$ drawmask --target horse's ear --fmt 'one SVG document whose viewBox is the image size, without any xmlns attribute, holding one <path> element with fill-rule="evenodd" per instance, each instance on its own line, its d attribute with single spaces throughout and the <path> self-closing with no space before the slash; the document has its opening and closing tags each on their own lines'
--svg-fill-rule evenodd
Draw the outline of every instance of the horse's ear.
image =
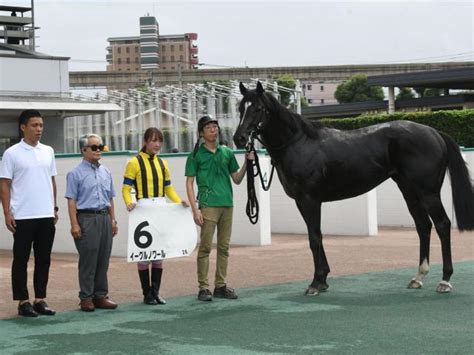
<svg viewBox="0 0 474 355">
<path fill-rule="evenodd" d="M 245 96 L 247 94 L 247 90 L 245 86 L 244 86 L 242 82 L 240 82 L 239 88 L 242 95 Z"/>
<path fill-rule="evenodd" d="M 264 93 L 264 89 L 261 83 L 260 84 L 260 80 L 259 82 L 258 80 L 256 90 L 258 95 L 262 95 Z"/>
</svg>

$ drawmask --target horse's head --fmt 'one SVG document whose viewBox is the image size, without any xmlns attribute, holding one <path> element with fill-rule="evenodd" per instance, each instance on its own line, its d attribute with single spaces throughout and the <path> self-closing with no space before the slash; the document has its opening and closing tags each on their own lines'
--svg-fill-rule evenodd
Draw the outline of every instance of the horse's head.
<svg viewBox="0 0 474 355">
<path fill-rule="evenodd" d="M 269 100 L 265 95 L 262 84 L 259 81 L 255 90 L 249 90 L 240 82 L 240 90 L 243 96 L 239 106 L 240 118 L 240 123 L 233 137 L 236 147 L 243 149 L 247 143 L 252 132 L 258 134 L 267 122 L 269 113 Z"/>
</svg>

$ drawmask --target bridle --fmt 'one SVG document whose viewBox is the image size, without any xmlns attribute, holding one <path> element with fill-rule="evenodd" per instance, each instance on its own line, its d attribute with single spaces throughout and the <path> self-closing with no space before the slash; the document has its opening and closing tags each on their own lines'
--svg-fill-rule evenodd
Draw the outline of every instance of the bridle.
<svg viewBox="0 0 474 355">
<path fill-rule="evenodd" d="M 251 223 L 256 224 L 258 220 L 259 206 L 255 188 L 255 177 L 259 176 L 260 181 L 263 191 L 269 191 L 272 181 L 275 167 L 273 163 L 271 162 L 272 167 L 269 179 L 266 185 L 260 167 L 258 155 L 256 151 L 254 141 L 257 140 L 263 145 L 265 145 L 263 141 L 257 136 L 259 136 L 264 125 L 263 120 L 261 120 L 254 129 L 250 132 L 247 143 L 245 148 L 247 153 L 254 152 L 255 161 L 247 160 L 247 190 L 248 198 L 246 208 L 246 213 Z M 247 105 L 240 121 L 239 126 L 240 126 L 245 118 L 248 107 Z M 269 111 L 265 108 L 265 116 L 269 114 Z M 256 166 L 256 172 L 254 171 Z"/>
<path fill-rule="evenodd" d="M 264 104 L 263 108 L 259 108 L 256 112 L 263 110 L 263 111 L 260 115 L 264 117 L 259 120 L 258 124 L 250 131 L 247 143 L 245 148 L 247 152 L 253 152 L 255 157 L 255 161 L 247 160 L 247 189 L 248 199 L 246 207 L 246 213 L 251 223 L 256 224 L 258 220 L 259 206 L 255 188 L 255 177 L 259 176 L 261 186 L 264 191 L 268 191 L 271 185 L 275 168 L 274 159 L 270 160 L 272 166 L 269 179 L 266 185 L 261 170 L 257 153 L 255 149 L 254 141 L 256 140 L 273 152 L 277 152 L 286 148 L 300 139 L 304 134 L 301 130 L 301 132 L 279 146 L 272 146 L 262 140 L 261 135 L 263 130 L 268 123 L 270 112 Z M 249 106 L 245 106 L 245 109 L 239 123 L 239 128 L 245 119 Z"/>
<path fill-rule="evenodd" d="M 300 139 L 304 134 L 302 131 L 301 132 L 282 144 L 277 146 L 273 146 L 267 143 L 262 140 L 261 135 L 262 131 L 268 123 L 268 116 L 270 112 L 264 104 L 262 109 L 261 107 L 258 111 L 263 110 L 265 111 L 261 114 L 264 118 L 259 121 L 255 128 L 251 130 L 248 139 L 247 145 L 255 140 L 255 139 L 268 149 L 272 151 L 280 151 L 286 148 Z M 247 113 L 247 109 L 251 106 L 246 106 L 243 114 L 240 120 L 239 125 L 240 126 L 244 120 Z"/>
</svg>

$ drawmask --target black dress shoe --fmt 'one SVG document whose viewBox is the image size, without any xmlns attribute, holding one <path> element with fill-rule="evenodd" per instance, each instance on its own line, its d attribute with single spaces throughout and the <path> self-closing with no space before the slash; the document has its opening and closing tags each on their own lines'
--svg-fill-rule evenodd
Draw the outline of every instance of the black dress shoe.
<svg viewBox="0 0 474 355">
<path fill-rule="evenodd" d="M 38 315 L 38 314 L 34 309 L 30 302 L 26 302 L 22 304 L 19 304 L 18 307 L 18 314 L 24 317 L 37 317 Z"/>
<path fill-rule="evenodd" d="M 143 299 L 144 304 L 151 305 L 156 305 L 158 304 L 153 294 L 150 289 L 150 293 L 149 291 L 144 297 L 144 301 Z"/>
<path fill-rule="evenodd" d="M 33 308 L 38 314 L 43 315 L 55 315 L 56 313 L 56 311 L 50 308 L 44 300 L 40 300 L 42 301 L 36 302 L 34 303 Z"/>
</svg>

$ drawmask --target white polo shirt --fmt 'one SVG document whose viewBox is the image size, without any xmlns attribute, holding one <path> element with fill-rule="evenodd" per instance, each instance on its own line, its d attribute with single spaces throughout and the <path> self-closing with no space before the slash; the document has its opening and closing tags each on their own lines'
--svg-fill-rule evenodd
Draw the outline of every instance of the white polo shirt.
<svg viewBox="0 0 474 355">
<path fill-rule="evenodd" d="M 54 217 L 54 199 L 52 183 L 52 176 L 57 176 L 54 153 L 52 147 L 39 143 L 34 147 L 26 143 L 22 141 L 12 146 L 5 151 L 3 155 L 0 167 L 0 178 L 11 179 L 11 191 L 10 208 L 13 216 L 16 220 Z"/>
</svg>

